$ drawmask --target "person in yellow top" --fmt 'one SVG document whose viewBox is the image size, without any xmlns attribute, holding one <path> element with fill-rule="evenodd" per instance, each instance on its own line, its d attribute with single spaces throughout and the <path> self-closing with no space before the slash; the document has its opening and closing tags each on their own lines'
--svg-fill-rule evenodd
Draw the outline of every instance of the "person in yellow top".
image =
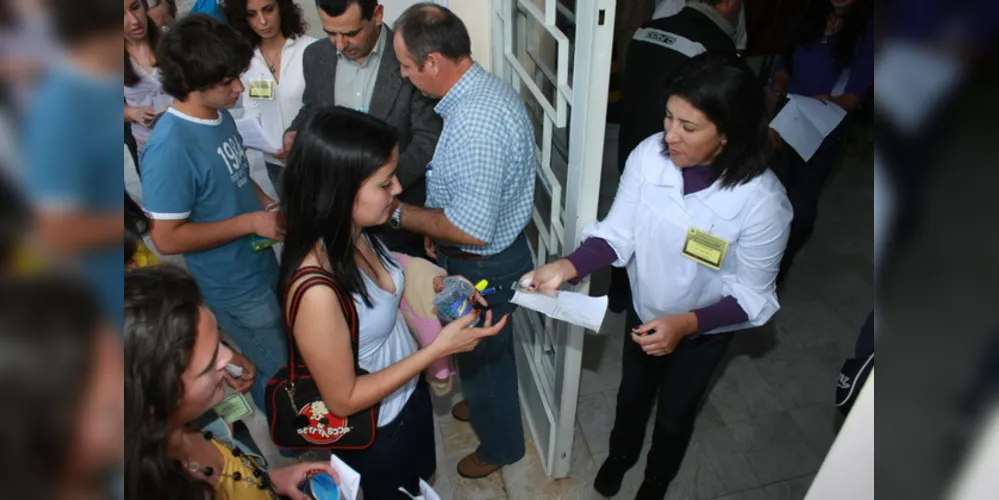
<svg viewBox="0 0 999 500">
<path fill-rule="evenodd" d="M 258 500 L 285 497 L 295 500 L 310 500 L 299 488 L 313 471 L 325 472 L 339 484 L 339 478 L 329 462 L 304 462 L 271 470 L 263 459 L 246 445 L 233 437 L 228 425 L 218 418 L 205 428 L 197 422 L 223 399 L 223 383 L 245 392 L 252 383 L 254 367 L 220 341 L 218 326 L 213 314 L 206 306 L 195 281 L 185 271 L 169 265 L 126 270 L 124 279 L 125 427 L 125 497 L 147 500 L 187 499 Z M 225 368 L 230 363 L 244 368 L 243 378 L 234 378 Z"/>
<path fill-rule="evenodd" d="M 124 195 L 125 219 L 125 269 L 158 265 L 161 263 L 159 257 L 143 242 L 143 238 L 149 231 L 149 220 L 145 213 L 126 191 Z"/>
</svg>

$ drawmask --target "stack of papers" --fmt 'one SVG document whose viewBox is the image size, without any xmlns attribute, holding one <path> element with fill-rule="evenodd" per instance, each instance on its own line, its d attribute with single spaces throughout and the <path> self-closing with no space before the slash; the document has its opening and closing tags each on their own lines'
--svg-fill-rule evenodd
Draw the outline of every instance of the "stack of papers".
<svg viewBox="0 0 999 500">
<path fill-rule="evenodd" d="M 606 296 L 598 297 L 591 297 L 577 292 L 559 291 L 551 295 L 538 292 L 530 292 L 522 290 L 517 290 L 510 302 L 541 313 L 553 318 L 583 327 L 598 333 L 607 310 L 608 300 Z"/>
<path fill-rule="evenodd" d="M 824 140 L 839 124 L 846 117 L 846 111 L 834 103 L 794 94 L 788 95 L 789 101 L 772 121 L 770 127 L 779 133 L 782 138 L 807 162 L 812 157 Z"/>
<path fill-rule="evenodd" d="M 267 154 L 273 154 L 282 148 L 282 144 L 274 142 L 268 137 L 261 124 L 258 118 L 254 116 L 235 120 L 236 127 L 242 138 L 244 147 L 257 150 Z"/>
</svg>

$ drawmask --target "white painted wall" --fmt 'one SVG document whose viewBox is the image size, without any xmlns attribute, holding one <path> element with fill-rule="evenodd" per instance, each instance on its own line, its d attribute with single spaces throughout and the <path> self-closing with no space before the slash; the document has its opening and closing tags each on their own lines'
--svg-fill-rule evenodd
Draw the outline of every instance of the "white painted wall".
<svg viewBox="0 0 999 500">
<path fill-rule="evenodd" d="M 875 371 L 872 371 L 822 465 L 804 500 L 874 500 L 874 389 Z"/>
</svg>

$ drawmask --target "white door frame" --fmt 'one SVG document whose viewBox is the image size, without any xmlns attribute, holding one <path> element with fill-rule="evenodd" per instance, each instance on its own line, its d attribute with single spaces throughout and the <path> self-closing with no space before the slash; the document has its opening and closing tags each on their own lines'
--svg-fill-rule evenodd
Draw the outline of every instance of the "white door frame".
<svg viewBox="0 0 999 500">
<path fill-rule="evenodd" d="M 535 206 L 533 221 L 538 230 L 536 240 L 530 242 L 538 265 L 567 254 L 578 246 L 584 229 L 596 219 L 601 174 L 616 0 L 577 0 L 574 14 L 556 0 L 493 0 L 493 70 L 536 103 L 534 109 L 541 110 L 538 180 L 541 188 L 550 193 L 550 207 Z M 520 310 L 513 316 L 521 404 L 540 459 L 547 474 L 555 479 L 569 474 L 574 434 L 584 334 L 583 328 L 544 318 L 524 310 Z M 567 166 L 551 160 L 560 153 L 553 150 L 553 140 L 565 140 L 566 129 L 569 133 Z M 575 44 L 555 25 L 559 13 L 575 22 Z M 587 293 L 590 281 L 585 280 L 574 290 Z M 565 174 L 561 182 L 556 171 Z M 528 37 L 538 46 L 531 48 Z"/>
</svg>

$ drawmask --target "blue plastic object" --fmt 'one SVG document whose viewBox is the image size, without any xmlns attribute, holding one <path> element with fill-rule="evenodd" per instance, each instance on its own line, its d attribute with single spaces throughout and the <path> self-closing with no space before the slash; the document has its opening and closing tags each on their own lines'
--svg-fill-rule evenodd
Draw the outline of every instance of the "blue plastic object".
<svg viewBox="0 0 999 500">
<path fill-rule="evenodd" d="M 474 305 L 470 299 L 475 292 L 474 287 L 466 281 L 456 277 L 448 277 L 444 279 L 444 289 L 434 298 L 433 303 L 437 310 L 438 317 L 443 324 L 452 322 L 470 313 L 474 310 Z"/>
<path fill-rule="evenodd" d="M 311 498 L 317 500 L 339 500 L 339 489 L 332 477 L 327 474 L 322 472 L 312 474 L 309 474 L 303 487 L 302 491 L 307 494 Z"/>
<path fill-rule="evenodd" d="M 207 14 L 222 22 L 226 22 L 225 17 L 217 0 L 196 0 L 195 4 L 191 8 L 190 12 Z"/>
</svg>

